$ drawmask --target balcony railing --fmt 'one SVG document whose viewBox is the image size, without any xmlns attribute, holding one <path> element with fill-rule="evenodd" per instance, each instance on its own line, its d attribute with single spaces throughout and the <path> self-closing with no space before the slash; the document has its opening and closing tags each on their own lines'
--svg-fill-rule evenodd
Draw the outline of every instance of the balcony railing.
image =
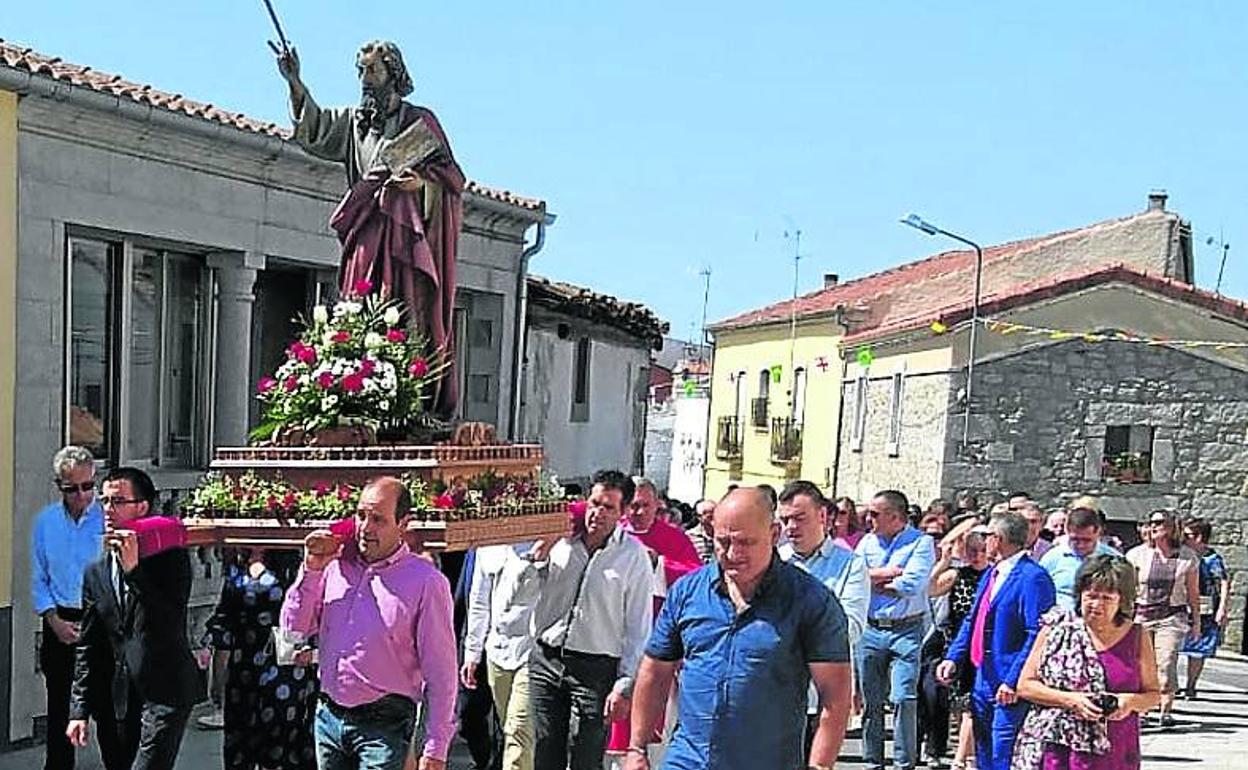
<svg viewBox="0 0 1248 770">
<path fill-rule="evenodd" d="M 718 417 L 717 427 L 716 456 L 720 459 L 739 459 L 741 455 L 741 441 L 740 420 L 735 416 Z"/>
<path fill-rule="evenodd" d="M 802 425 L 791 418 L 773 418 L 771 422 L 771 461 L 778 463 L 788 463 L 800 459 L 801 455 L 802 433 Z"/>
<path fill-rule="evenodd" d="M 760 397 L 752 399 L 751 406 L 751 425 L 756 428 L 766 429 L 768 426 L 768 405 L 769 399 L 765 397 Z"/>
</svg>

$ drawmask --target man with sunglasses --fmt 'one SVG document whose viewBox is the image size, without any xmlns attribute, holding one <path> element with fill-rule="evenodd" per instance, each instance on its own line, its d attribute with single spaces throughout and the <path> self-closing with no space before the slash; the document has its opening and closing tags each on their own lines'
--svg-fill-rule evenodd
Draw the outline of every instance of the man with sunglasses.
<svg viewBox="0 0 1248 770">
<path fill-rule="evenodd" d="M 153 513 L 158 492 L 148 474 L 134 467 L 114 468 L 102 482 L 100 500 L 109 526 L 104 538 L 106 552 L 87 567 L 82 580 L 83 614 L 70 703 L 70 719 L 66 733 L 73 746 L 86 746 L 89 719 L 96 720 L 101 757 L 107 770 L 172 770 L 192 707 L 203 695 L 199 674 L 187 637 L 187 609 L 192 579 L 191 564 L 185 547 L 173 547 L 139 558 L 139 543 L 133 522 Z"/>
<path fill-rule="evenodd" d="M 95 470 L 93 454 L 83 447 L 70 445 L 59 450 L 52 459 L 53 481 L 60 493 L 60 499 L 47 505 L 35 518 L 32 539 L 32 592 L 34 610 L 44 619 L 39 654 L 47 696 L 47 740 L 44 770 L 72 770 L 75 763 L 75 752 L 66 736 L 74 661 L 74 647 L 78 641 L 82 611 L 81 590 L 84 571 L 100 555 L 104 530 L 104 512 L 95 497 Z"/>
</svg>

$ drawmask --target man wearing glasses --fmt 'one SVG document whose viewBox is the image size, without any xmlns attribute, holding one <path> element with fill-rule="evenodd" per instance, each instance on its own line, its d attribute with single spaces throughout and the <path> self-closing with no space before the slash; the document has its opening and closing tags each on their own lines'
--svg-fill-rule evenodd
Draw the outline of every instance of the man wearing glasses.
<svg viewBox="0 0 1248 770">
<path fill-rule="evenodd" d="M 104 512 L 95 497 L 94 459 L 90 451 L 82 447 L 70 445 L 58 451 L 52 460 L 53 480 L 60 492 L 60 499 L 46 506 L 35 518 L 32 540 L 32 589 L 34 610 L 44 619 L 39 654 L 47 695 L 47 739 L 44 770 L 73 770 L 76 755 L 66 735 L 74 661 L 74 647 L 77 643 L 82 612 L 81 595 L 82 579 L 86 567 L 100 555 L 104 530 Z"/>
<path fill-rule="evenodd" d="M 67 735 L 73 746 L 86 746 L 89 718 L 96 719 L 101 756 L 107 770 L 172 770 L 192 706 L 202 697 L 199 675 L 186 635 L 187 610 L 192 578 L 190 561 L 185 548 L 175 547 L 139 558 L 139 545 L 133 522 L 152 513 L 158 493 L 146 472 L 122 466 L 111 471 L 103 480 L 100 500 L 107 518 L 106 553 L 86 567 L 82 581 L 82 619 L 76 656 Z"/>
</svg>

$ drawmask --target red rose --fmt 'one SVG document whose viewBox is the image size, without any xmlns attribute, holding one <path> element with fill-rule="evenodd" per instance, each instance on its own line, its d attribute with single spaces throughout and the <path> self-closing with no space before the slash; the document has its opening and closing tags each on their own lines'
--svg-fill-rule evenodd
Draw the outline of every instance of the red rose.
<svg viewBox="0 0 1248 770">
<path fill-rule="evenodd" d="M 240 487 L 234 487 L 232 490 L 232 497 L 236 500 L 242 500 L 246 495 L 245 491 Z"/>
<path fill-rule="evenodd" d="M 360 372 L 356 372 L 343 377 L 341 383 L 344 391 L 350 393 L 360 392 L 363 388 L 364 375 Z"/>
<path fill-rule="evenodd" d="M 362 279 L 354 282 L 353 287 L 353 293 L 361 297 L 362 297 L 372 293 L 373 287 L 372 283 L 366 279 Z"/>
<path fill-rule="evenodd" d="M 395 327 L 388 330 L 385 336 L 388 341 L 394 343 L 401 343 L 405 341 L 407 336 L 405 329 Z"/>
<path fill-rule="evenodd" d="M 429 370 L 428 364 L 424 358 L 417 358 L 411 362 L 408 370 L 411 376 L 418 378 L 426 376 Z"/>
<path fill-rule="evenodd" d="M 334 383 L 334 378 L 331 372 L 326 371 L 317 376 L 317 384 L 323 389 L 328 389 L 332 387 Z"/>
<path fill-rule="evenodd" d="M 283 382 L 283 387 L 286 392 L 294 392 L 298 387 L 298 380 L 296 376 L 292 375 L 286 378 Z"/>
<path fill-rule="evenodd" d="M 257 386 L 257 391 L 262 394 L 269 392 L 277 385 L 277 381 L 271 377 L 267 376 L 262 378 L 261 378 Z"/>
<path fill-rule="evenodd" d="M 307 365 L 312 365 L 316 363 L 317 357 L 315 349 L 309 346 L 300 343 L 299 348 L 296 353 L 296 358 L 301 362 Z"/>
<path fill-rule="evenodd" d="M 271 512 L 277 511 L 280 507 L 280 500 L 275 496 L 271 495 L 267 498 L 266 505 L 266 509 Z"/>
<path fill-rule="evenodd" d="M 350 332 L 343 330 L 334 333 L 331 337 L 331 341 L 335 343 L 347 343 L 351 338 Z"/>
<path fill-rule="evenodd" d="M 376 363 L 373 359 L 368 358 L 364 358 L 361 363 L 360 373 L 366 377 L 370 375 L 375 371 Z"/>
<path fill-rule="evenodd" d="M 343 485 L 339 485 L 336 493 L 339 500 L 345 502 L 350 500 L 352 493 L 350 487 Z"/>
<path fill-rule="evenodd" d="M 282 502 L 283 507 L 288 510 L 292 510 L 295 508 L 297 500 L 295 493 L 292 490 L 284 495 Z"/>
<path fill-rule="evenodd" d="M 314 489 L 315 495 L 318 497 L 324 497 L 328 495 L 330 491 L 329 485 L 324 482 L 316 482 Z"/>
<path fill-rule="evenodd" d="M 451 509 L 455 508 L 455 501 L 452 495 L 445 493 L 436 497 L 433 502 L 436 509 Z"/>
</svg>

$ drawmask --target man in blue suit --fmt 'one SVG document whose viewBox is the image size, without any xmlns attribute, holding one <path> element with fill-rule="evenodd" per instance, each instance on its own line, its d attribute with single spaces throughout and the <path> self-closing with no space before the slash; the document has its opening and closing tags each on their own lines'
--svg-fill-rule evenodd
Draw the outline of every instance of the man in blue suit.
<svg viewBox="0 0 1248 770">
<path fill-rule="evenodd" d="M 1026 704 L 1018 700 L 1016 689 L 1020 672 L 1038 633 L 1041 616 L 1055 604 L 1055 587 L 1047 572 L 1032 560 L 1026 549 L 1029 529 L 1027 520 L 1016 512 L 1007 512 L 992 518 L 986 538 L 988 554 L 997 563 L 981 577 L 973 607 L 948 650 L 946 658 L 937 668 L 937 678 L 944 683 L 951 682 L 959 666 L 973 665 L 976 673 L 971 698 L 977 765 L 982 770 L 1008 770 L 1016 735 L 1026 713 Z"/>
</svg>

